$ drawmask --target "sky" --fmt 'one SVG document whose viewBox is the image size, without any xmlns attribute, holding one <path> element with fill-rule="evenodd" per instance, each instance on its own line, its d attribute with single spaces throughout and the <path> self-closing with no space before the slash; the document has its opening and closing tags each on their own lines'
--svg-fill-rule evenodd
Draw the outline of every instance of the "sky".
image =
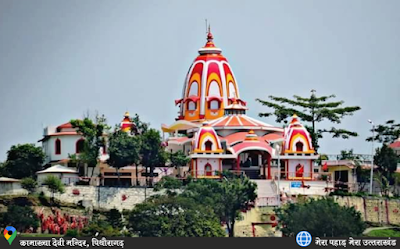
<svg viewBox="0 0 400 249">
<path fill-rule="evenodd" d="M 76 118 L 81 118 L 87 112 L 104 114 L 112 126 L 120 122 L 125 111 L 138 114 L 154 128 L 160 129 L 162 123 L 171 124 L 177 116 L 178 109 L 173 101 L 180 98 L 184 80 L 189 67 L 206 41 L 205 18 L 210 22 L 215 44 L 221 49 L 232 67 L 238 82 L 241 98 L 248 102 L 248 115 L 258 119 L 258 113 L 269 111 L 254 100 L 258 98 L 265 99 L 270 95 L 289 97 L 294 95 L 309 96 L 311 89 L 315 89 L 318 96 L 334 94 L 347 105 L 357 105 L 363 108 L 352 116 L 347 116 L 337 128 L 344 128 L 358 132 L 359 137 L 346 140 L 325 137 L 320 142 L 320 152 L 333 154 L 352 147 L 356 153 L 371 153 L 371 144 L 364 139 L 371 134 L 368 119 L 379 125 L 389 119 L 400 121 L 400 31 L 400 1 L 359 0 L 347 1 L 250 0 L 242 1 L 228 0 L 198 1 L 176 0 L 141 1 L 129 0 L 67 0 L 0 0 L 0 161 L 6 160 L 6 153 L 11 146 L 20 143 L 35 143 L 42 138 L 43 127 L 50 125 L 59 125 Z M 273 118 L 259 118 L 266 123 L 278 125 Z M 332 124 L 322 123 L 319 128 L 328 128 Z"/>
</svg>

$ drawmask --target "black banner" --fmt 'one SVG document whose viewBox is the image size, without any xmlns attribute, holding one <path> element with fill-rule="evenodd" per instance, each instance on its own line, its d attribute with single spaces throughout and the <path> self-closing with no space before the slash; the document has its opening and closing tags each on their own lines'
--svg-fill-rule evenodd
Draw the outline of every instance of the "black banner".
<svg viewBox="0 0 400 249">
<path fill-rule="evenodd" d="M 290 237 L 278 238 L 274 237 L 260 238 L 104 238 L 100 237 L 92 238 L 62 238 L 56 237 L 34 238 L 16 237 L 10 245 L 4 237 L 0 241 L 0 248 L 4 249 L 44 247 L 53 248 L 146 248 L 183 248 L 187 249 L 193 246 L 202 246 L 206 248 L 212 247 L 225 248 L 235 248 L 250 249 L 251 247 L 258 248 L 277 248 L 281 249 L 286 248 L 376 248 L 382 247 L 389 248 L 399 248 L 398 242 L 398 238 L 374 238 L 370 237 L 356 238 L 313 238 L 311 240 L 303 240 L 298 237 Z"/>
</svg>

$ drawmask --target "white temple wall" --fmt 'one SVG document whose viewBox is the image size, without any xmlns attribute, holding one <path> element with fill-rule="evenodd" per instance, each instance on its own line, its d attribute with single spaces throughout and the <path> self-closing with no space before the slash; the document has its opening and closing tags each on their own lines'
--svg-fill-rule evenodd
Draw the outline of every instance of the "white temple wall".
<svg viewBox="0 0 400 249">
<path fill-rule="evenodd" d="M 82 137 L 79 135 L 70 135 L 66 136 L 53 136 L 48 139 L 49 140 L 44 141 L 42 146 L 46 156 L 47 162 L 52 161 L 67 159 L 69 154 L 71 155 L 76 153 L 76 142 Z M 60 139 L 61 143 L 61 154 L 57 155 L 55 150 L 55 142 L 57 138 Z"/>
</svg>

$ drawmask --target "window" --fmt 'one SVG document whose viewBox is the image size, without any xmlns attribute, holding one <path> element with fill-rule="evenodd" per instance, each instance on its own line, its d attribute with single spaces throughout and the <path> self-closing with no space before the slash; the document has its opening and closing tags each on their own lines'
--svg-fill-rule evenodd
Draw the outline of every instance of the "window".
<svg viewBox="0 0 400 249">
<path fill-rule="evenodd" d="M 229 82 L 228 86 L 230 87 L 228 87 L 229 91 L 229 96 L 227 97 L 232 98 L 234 97 L 234 98 L 238 97 L 236 95 L 236 90 L 234 85 L 233 82 Z"/>
<path fill-rule="evenodd" d="M 188 97 L 193 96 L 198 96 L 198 84 L 195 80 L 190 86 L 190 91 L 189 89 Z"/>
<path fill-rule="evenodd" d="M 208 162 L 205 166 L 205 175 L 208 176 L 212 176 L 212 167 Z"/>
<path fill-rule="evenodd" d="M 78 154 L 82 152 L 84 148 L 84 139 L 79 139 L 76 143 L 76 153 Z"/>
<path fill-rule="evenodd" d="M 205 150 L 207 151 L 211 151 L 212 149 L 212 142 L 208 140 L 208 141 L 205 142 Z"/>
<path fill-rule="evenodd" d="M 209 102 L 209 109 L 212 110 L 218 110 L 220 108 L 219 105 L 219 101 L 217 100 L 213 100 Z"/>
<path fill-rule="evenodd" d="M 190 111 L 193 111 L 197 109 L 197 106 L 195 102 L 191 101 L 189 101 L 187 105 L 187 109 Z"/>
<path fill-rule="evenodd" d="M 218 83 L 216 81 L 212 81 L 209 86 L 208 96 L 216 96 L 220 97 L 221 95 L 220 91 L 220 87 Z"/>
<path fill-rule="evenodd" d="M 303 152 L 303 143 L 299 141 L 299 142 L 296 143 L 296 151 L 299 152 Z"/>
<path fill-rule="evenodd" d="M 60 155 L 61 153 L 61 140 L 57 138 L 55 142 L 55 153 L 56 155 Z"/>
</svg>

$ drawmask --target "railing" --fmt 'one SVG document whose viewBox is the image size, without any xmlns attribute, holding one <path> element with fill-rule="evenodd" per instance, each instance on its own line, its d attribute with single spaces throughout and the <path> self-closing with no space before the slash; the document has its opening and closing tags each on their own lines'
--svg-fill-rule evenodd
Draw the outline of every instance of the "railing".
<svg viewBox="0 0 400 249">
<path fill-rule="evenodd" d="M 61 180 L 64 185 L 82 185 L 101 186 L 105 186 L 103 185 L 110 186 L 108 185 L 117 186 L 118 184 L 118 176 L 113 176 L 111 177 L 107 176 L 105 177 L 62 177 Z M 152 181 L 153 185 L 160 181 L 162 177 L 145 177 L 125 176 L 120 176 L 120 178 L 121 184 L 118 186 L 128 186 L 126 187 L 133 186 L 148 186 L 152 179 Z M 114 184 L 106 184 L 107 181 L 112 181 L 116 183 Z"/>
<path fill-rule="evenodd" d="M 184 173 L 184 177 L 190 175 L 194 177 L 201 177 L 208 178 L 206 177 L 215 178 L 220 178 L 222 173 L 221 171 L 216 171 L 202 170 L 199 170 L 195 171 L 188 171 L 185 175 Z M 245 175 L 245 172 L 244 172 L 240 170 L 230 170 L 228 171 L 238 176 L 241 175 Z"/>
<path fill-rule="evenodd" d="M 296 172 L 292 172 L 280 171 L 281 175 L 280 179 L 283 180 L 304 180 L 323 181 L 332 181 L 332 177 L 333 173 L 331 172 L 322 172 L 318 173 L 310 172 L 302 172 L 304 173 Z M 278 180 L 278 176 L 279 172 L 273 172 L 273 178 L 274 180 Z"/>
<path fill-rule="evenodd" d="M 255 204 L 256 207 L 275 206 L 278 206 L 279 202 L 279 200 L 277 196 L 273 197 L 260 197 L 256 199 Z"/>
<path fill-rule="evenodd" d="M 344 157 L 344 155 L 338 154 L 319 154 L 321 155 L 323 160 L 337 161 L 344 160 L 357 160 L 366 164 L 370 164 L 372 160 L 371 161 L 372 155 L 370 154 L 355 154 L 351 155 L 352 159 Z"/>
</svg>

